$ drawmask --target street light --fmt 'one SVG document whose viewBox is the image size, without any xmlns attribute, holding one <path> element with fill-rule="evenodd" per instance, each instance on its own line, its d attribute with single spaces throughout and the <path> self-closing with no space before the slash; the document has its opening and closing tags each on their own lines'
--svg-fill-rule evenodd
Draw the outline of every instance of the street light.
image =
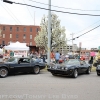
<svg viewBox="0 0 100 100">
<path fill-rule="evenodd" d="M 2 1 L 10 4 L 13 4 L 13 2 L 8 0 L 4 0 Z"/>
</svg>

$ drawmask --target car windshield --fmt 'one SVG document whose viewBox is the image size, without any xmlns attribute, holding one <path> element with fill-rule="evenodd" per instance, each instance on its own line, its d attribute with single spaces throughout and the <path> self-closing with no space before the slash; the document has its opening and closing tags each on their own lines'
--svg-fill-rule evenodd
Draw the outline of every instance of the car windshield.
<svg viewBox="0 0 100 100">
<path fill-rule="evenodd" d="M 67 64 L 71 64 L 71 65 L 75 64 L 79 64 L 80 63 L 79 60 L 75 59 L 70 59 L 64 63 Z"/>
</svg>

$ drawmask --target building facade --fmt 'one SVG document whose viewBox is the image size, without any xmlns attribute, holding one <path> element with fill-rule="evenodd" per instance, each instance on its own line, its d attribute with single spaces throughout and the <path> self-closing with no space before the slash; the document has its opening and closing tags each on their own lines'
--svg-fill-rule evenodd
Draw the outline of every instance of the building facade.
<svg viewBox="0 0 100 100">
<path fill-rule="evenodd" d="M 14 42 L 18 41 L 22 43 L 27 43 L 30 48 L 31 51 L 38 50 L 38 48 L 36 48 L 36 44 L 35 43 L 34 38 L 36 35 L 36 33 L 37 35 L 39 30 L 40 32 L 40 26 L 26 25 L 10 25 L 0 24 L 1 33 L 0 38 L 0 46 L 4 46 L 9 44 L 9 42 Z"/>
</svg>

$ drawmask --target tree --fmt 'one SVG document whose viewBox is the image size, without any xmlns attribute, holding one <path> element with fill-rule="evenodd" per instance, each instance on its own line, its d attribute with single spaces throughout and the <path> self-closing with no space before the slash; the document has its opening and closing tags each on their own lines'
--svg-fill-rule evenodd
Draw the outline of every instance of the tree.
<svg viewBox="0 0 100 100">
<path fill-rule="evenodd" d="M 60 26 L 60 20 L 59 20 L 57 15 L 53 13 L 51 15 L 51 50 L 55 48 L 56 50 L 59 46 L 60 47 L 66 46 L 66 39 L 65 28 Z M 36 36 L 34 40 L 35 40 L 37 48 L 38 47 L 43 48 L 47 51 L 48 36 L 48 17 L 44 17 L 46 16 L 44 15 L 41 21 L 40 27 L 41 29 Z"/>
</svg>

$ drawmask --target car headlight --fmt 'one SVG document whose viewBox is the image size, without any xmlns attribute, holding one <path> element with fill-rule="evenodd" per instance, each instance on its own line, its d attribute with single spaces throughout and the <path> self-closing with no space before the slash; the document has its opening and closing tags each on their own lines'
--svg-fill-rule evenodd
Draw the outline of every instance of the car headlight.
<svg viewBox="0 0 100 100">
<path fill-rule="evenodd" d="M 51 65 L 49 68 L 51 69 Z"/>
<path fill-rule="evenodd" d="M 65 67 L 65 71 L 66 70 L 69 68 Z"/>
<path fill-rule="evenodd" d="M 99 66 L 98 64 L 97 69 L 100 69 L 100 65 Z"/>
</svg>

